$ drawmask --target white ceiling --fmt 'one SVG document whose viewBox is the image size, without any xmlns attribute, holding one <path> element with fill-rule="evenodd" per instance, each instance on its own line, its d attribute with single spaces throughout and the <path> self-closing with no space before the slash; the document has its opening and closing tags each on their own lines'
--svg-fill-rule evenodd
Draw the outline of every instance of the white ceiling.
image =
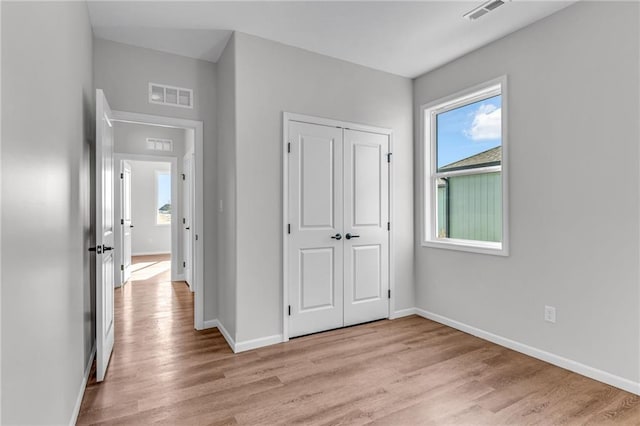
<svg viewBox="0 0 640 426">
<path fill-rule="evenodd" d="M 214 62 L 218 59 L 232 31 L 239 31 L 391 73 L 413 78 L 566 7 L 575 1 L 546 1 L 512 0 L 476 21 L 468 21 L 461 16 L 484 1 L 476 1 L 413 1 L 409 2 L 355 1 L 346 2 L 324 1 L 307 2 L 285 1 L 199 1 L 89 1 L 89 12 L 96 37 Z"/>
</svg>

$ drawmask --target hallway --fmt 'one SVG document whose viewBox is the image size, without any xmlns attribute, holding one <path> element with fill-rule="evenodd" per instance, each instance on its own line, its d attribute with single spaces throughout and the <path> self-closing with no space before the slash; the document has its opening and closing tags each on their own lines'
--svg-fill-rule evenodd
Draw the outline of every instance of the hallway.
<svg viewBox="0 0 640 426">
<path fill-rule="evenodd" d="M 233 354 L 216 328 L 197 332 L 193 327 L 193 295 L 184 281 L 170 282 L 170 255 L 149 256 L 137 256 L 132 258 L 132 277 L 125 286 L 115 289 L 115 345 L 105 381 L 97 384 L 93 372 L 87 385 L 81 409 L 78 424 L 89 424 L 137 413 L 148 407 L 164 407 L 168 410 L 178 408 L 173 405 L 173 394 L 202 381 L 208 381 L 211 377 L 197 367 L 190 367 Z"/>
</svg>

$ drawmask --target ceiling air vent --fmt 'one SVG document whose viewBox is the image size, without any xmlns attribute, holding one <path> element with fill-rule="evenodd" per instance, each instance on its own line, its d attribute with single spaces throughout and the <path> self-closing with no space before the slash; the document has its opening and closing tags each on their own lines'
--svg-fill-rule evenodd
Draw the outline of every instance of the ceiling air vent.
<svg viewBox="0 0 640 426">
<path fill-rule="evenodd" d="M 502 0 L 490 0 L 475 8 L 463 15 L 464 18 L 471 20 L 475 20 L 488 13 L 494 10 L 506 2 Z"/>
<path fill-rule="evenodd" d="M 189 89 L 153 83 L 149 83 L 149 103 L 158 104 L 188 108 L 193 108 L 193 90 Z"/>
<path fill-rule="evenodd" d="M 169 152 L 173 151 L 172 150 L 173 144 L 172 140 L 168 139 L 150 138 L 146 138 L 146 148 L 149 150 Z"/>
</svg>

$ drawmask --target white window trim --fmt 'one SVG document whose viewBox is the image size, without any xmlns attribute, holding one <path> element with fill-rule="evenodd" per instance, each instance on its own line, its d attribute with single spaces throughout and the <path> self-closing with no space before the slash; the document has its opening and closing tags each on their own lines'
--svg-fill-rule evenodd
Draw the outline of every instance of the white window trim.
<svg viewBox="0 0 640 426">
<path fill-rule="evenodd" d="M 173 187 L 170 192 L 172 196 L 171 203 L 172 204 L 171 221 L 170 223 L 158 223 L 158 210 L 157 203 L 158 205 L 159 187 L 159 175 L 168 175 L 172 186 L 173 183 L 171 174 L 171 170 L 155 170 L 155 180 L 154 212 L 154 226 L 163 227 L 167 227 L 172 225 L 174 219 L 173 204 L 174 203 L 173 196 Z"/>
<path fill-rule="evenodd" d="M 509 256 L 509 216 L 508 212 L 509 200 L 508 186 L 509 178 L 508 169 L 509 165 L 508 156 L 508 110 L 507 79 L 505 75 L 420 106 L 421 132 L 421 169 L 422 175 L 420 193 L 422 198 L 421 233 L 420 239 L 422 247 L 429 247 L 503 256 Z M 441 113 L 490 96 L 499 89 L 502 99 L 502 138 L 501 142 L 502 156 L 501 166 L 483 168 L 482 171 L 496 171 L 501 170 L 502 188 L 502 243 L 445 238 L 437 238 L 435 218 L 437 213 L 435 185 L 430 185 L 436 166 L 435 144 L 431 142 L 435 136 L 435 129 L 432 128 L 431 121 L 426 119 L 427 113 Z M 438 173 L 439 177 L 478 173 L 479 169 Z"/>
</svg>

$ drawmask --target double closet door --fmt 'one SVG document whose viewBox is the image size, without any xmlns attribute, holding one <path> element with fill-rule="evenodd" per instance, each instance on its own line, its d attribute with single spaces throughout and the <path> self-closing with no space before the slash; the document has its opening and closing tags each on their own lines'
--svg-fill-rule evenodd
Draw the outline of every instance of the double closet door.
<svg viewBox="0 0 640 426">
<path fill-rule="evenodd" d="M 288 156 L 288 218 L 287 251 L 289 318 L 289 337 L 297 336 L 389 317 L 389 135 L 293 121 L 288 121 L 288 132 L 290 144 Z"/>
</svg>

